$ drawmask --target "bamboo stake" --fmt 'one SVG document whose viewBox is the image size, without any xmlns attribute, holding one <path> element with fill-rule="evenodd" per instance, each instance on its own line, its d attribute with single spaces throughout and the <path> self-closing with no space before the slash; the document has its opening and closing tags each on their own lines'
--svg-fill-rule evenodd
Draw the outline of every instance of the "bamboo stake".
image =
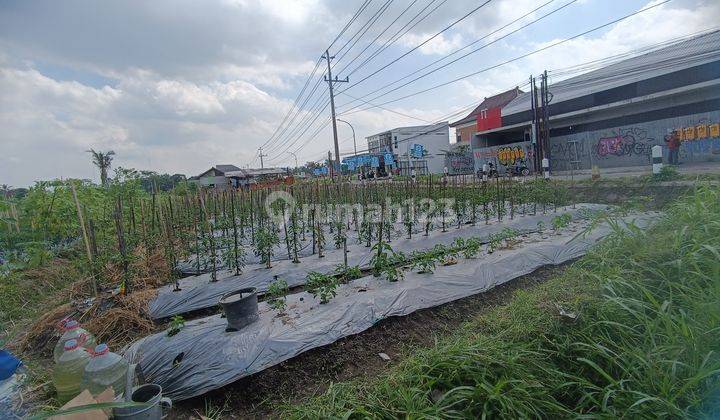
<svg viewBox="0 0 720 420">
<path fill-rule="evenodd" d="M 84 219 L 74 184 L 70 182 L 71 189 L 81 227 L 87 255 L 91 268 L 92 277 L 91 278 L 91 283 L 94 296 L 97 296 L 98 292 L 92 255 L 87 231 L 85 225 Z"/>
</svg>

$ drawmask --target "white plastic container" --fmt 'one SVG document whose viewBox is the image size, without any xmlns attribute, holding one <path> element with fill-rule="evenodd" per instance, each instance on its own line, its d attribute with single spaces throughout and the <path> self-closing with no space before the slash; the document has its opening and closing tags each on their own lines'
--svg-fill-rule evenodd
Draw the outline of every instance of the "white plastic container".
<svg viewBox="0 0 720 420">
<path fill-rule="evenodd" d="M 53 372 L 53 383 L 56 389 L 58 402 L 62 405 L 78 395 L 81 391 L 81 382 L 85 367 L 90 360 L 91 355 L 85 348 L 80 346 L 77 340 L 71 339 L 65 343 L 64 351 L 58 360 Z"/>
<path fill-rule="evenodd" d="M 58 364 L 58 360 L 63 353 L 65 343 L 70 340 L 77 340 L 79 346 L 91 350 L 95 347 L 96 343 L 94 336 L 80 326 L 78 322 L 74 320 L 69 320 L 61 324 L 63 332 L 54 349 L 53 356 L 54 362 Z"/>
<path fill-rule="evenodd" d="M 92 395 L 96 396 L 104 391 L 109 387 L 113 388 L 115 397 L 123 393 L 126 381 L 126 376 L 128 369 L 128 363 L 124 358 L 117 354 L 110 351 L 107 344 L 99 344 L 95 349 L 94 353 L 85 368 L 82 378 L 81 389 L 86 389 L 90 391 Z"/>
</svg>

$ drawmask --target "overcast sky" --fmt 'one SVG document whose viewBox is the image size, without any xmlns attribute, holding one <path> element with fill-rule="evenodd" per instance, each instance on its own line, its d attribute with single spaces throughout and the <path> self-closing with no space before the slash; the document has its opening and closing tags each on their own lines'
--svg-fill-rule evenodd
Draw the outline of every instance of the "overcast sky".
<svg viewBox="0 0 720 420">
<path fill-rule="evenodd" d="M 364 0 L 167 0 L 137 1 L 1 0 L 0 5 L 0 183 L 18 187 L 31 185 L 34 181 L 64 177 L 99 178 L 85 150 L 116 151 L 114 166 L 195 175 L 215 164 L 258 165 L 257 148 L 268 141 L 289 110 L 323 52 L 359 8 Z M 338 84 L 336 100 L 341 117 L 354 125 L 360 150 L 366 148 L 365 136 L 399 126 L 429 123 L 489 96 L 525 82 L 530 75 L 606 57 L 717 26 L 720 6 L 716 0 L 676 0 L 562 45 L 432 91 L 361 112 L 347 112 L 359 102 L 348 103 L 480 39 L 473 48 L 480 47 L 568 3 L 573 4 L 437 72 L 375 100 L 385 90 L 365 98 L 377 105 L 503 62 L 662 1 L 637 0 L 493 0 L 448 31 L 356 86 L 352 86 L 488 0 L 372 0 L 332 48 L 339 51 L 332 71 L 342 78 L 349 74 L 351 84 Z M 295 165 L 290 152 L 295 151 L 301 163 L 318 159 L 333 147 L 327 110 L 299 137 L 311 115 L 301 111 L 291 126 L 266 145 L 266 166 Z M 425 14 L 438 6 L 432 13 L 377 56 L 356 69 L 376 49 L 425 8 Z M 339 124 L 341 152 L 352 151 L 352 135 L 348 125 Z M 320 83 L 306 107 L 327 96 L 327 84 Z M 362 36 L 352 37 L 383 7 L 384 11 Z M 535 9 L 540 9 L 518 22 L 488 37 L 490 33 Z M 326 67 L 321 65 L 305 92 L 315 86 Z"/>
</svg>

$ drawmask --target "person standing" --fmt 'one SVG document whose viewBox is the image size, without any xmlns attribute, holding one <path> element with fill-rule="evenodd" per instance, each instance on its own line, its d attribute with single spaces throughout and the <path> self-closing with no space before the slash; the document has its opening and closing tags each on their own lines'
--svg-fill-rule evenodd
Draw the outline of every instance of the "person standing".
<svg viewBox="0 0 720 420">
<path fill-rule="evenodd" d="M 672 130 L 668 130 L 668 134 L 665 138 L 666 143 L 669 151 L 669 165 L 679 165 L 679 153 L 680 141 L 676 131 Z"/>
</svg>

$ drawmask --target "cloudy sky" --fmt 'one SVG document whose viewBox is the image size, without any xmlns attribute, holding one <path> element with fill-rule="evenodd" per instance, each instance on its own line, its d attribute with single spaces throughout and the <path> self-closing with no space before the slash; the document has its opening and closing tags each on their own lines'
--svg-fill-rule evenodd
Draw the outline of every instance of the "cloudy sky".
<svg viewBox="0 0 720 420">
<path fill-rule="evenodd" d="M 26 187 L 37 180 L 65 177 L 98 178 L 85 150 L 115 150 L 115 166 L 194 175 L 215 164 L 258 165 L 257 149 L 265 143 L 266 165 L 294 165 L 293 151 L 301 162 L 320 159 L 332 146 L 326 83 L 320 83 L 327 65 L 317 60 L 332 42 L 334 75 L 350 77 L 350 83 L 337 85 L 336 100 L 340 117 L 355 126 L 359 149 L 364 148 L 364 137 L 392 127 L 431 123 L 490 95 L 524 83 L 530 74 L 555 70 L 633 50 L 719 25 L 720 3 L 714 0 L 674 0 L 556 47 L 439 88 L 401 100 L 397 99 L 506 61 L 659 3 L 665 0 L 409 0 L 155 0 L 151 1 L 113 0 L 1 0 L 0 5 L 0 183 Z M 479 47 L 478 51 L 395 91 L 383 93 Z M 341 152 L 352 151 L 352 135 L 349 126 L 339 123 Z M 486 2 L 484 6 L 456 25 L 390 65 L 396 59 Z M 360 8 L 361 12 L 338 40 L 333 41 Z M 311 77 L 297 109 L 292 103 Z M 370 105 L 354 97 L 381 106 L 358 112 Z M 401 80 L 429 64 L 427 69 Z"/>
</svg>

